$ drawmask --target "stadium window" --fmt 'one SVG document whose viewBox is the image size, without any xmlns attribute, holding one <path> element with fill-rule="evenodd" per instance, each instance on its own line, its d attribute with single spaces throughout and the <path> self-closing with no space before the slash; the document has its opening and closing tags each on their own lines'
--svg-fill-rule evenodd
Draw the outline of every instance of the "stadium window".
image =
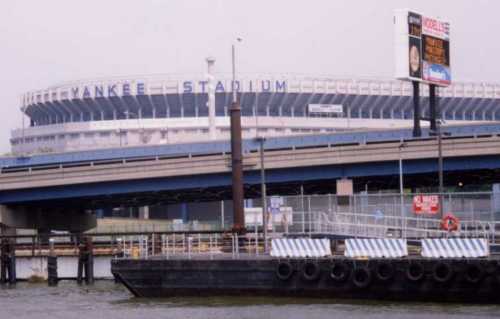
<svg viewBox="0 0 500 319">
<path fill-rule="evenodd" d="M 58 134 L 58 139 L 60 140 L 64 140 L 65 139 L 65 135 L 64 134 L 60 134 L 59 136 Z"/>
<path fill-rule="evenodd" d="M 99 135 L 101 137 L 108 137 L 112 134 L 109 132 L 100 132 Z"/>
<path fill-rule="evenodd" d="M 86 132 L 85 134 L 84 132 L 84 137 L 87 138 L 92 138 L 94 137 L 94 133 L 92 132 Z"/>
<path fill-rule="evenodd" d="M 207 133 L 210 131 L 207 129 L 202 129 L 201 132 L 203 133 Z"/>
<path fill-rule="evenodd" d="M 80 136 L 80 134 L 78 133 L 71 133 L 70 136 L 71 139 L 78 139 Z"/>
</svg>

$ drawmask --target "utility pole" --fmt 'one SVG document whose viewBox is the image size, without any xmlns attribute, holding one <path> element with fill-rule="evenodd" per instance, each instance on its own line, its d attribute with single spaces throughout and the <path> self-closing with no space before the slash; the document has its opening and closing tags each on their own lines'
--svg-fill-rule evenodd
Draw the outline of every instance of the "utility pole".
<svg viewBox="0 0 500 319">
<path fill-rule="evenodd" d="M 442 132 L 442 120 L 438 119 L 436 121 L 436 130 L 431 130 L 429 133 L 430 136 L 436 136 L 437 140 L 438 156 L 438 182 L 439 204 L 439 213 L 441 218 L 444 216 L 443 211 L 444 201 L 443 203 L 444 197 L 443 195 L 444 191 L 444 167 L 443 163 L 444 161 L 443 157 L 442 144 L 442 135 L 448 136 L 451 134 L 448 132 Z"/>
<path fill-rule="evenodd" d="M 267 200 L 265 175 L 264 152 L 264 147 L 265 137 L 259 137 L 255 138 L 260 144 L 260 162 L 261 184 L 261 190 L 262 212 L 263 227 L 264 245 L 264 251 L 266 252 L 268 251 L 267 234 L 267 227 L 268 223 L 267 212 Z"/>
<path fill-rule="evenodd" d="M 443 218 L 443 208 L 444 204 L 443 199 L 444 186 L 443 175 L 443 165 L 442 144 L 442 143 L 441 120 L 440 122 L 440 120 L 436 122 L 436 128 L 438 144 L 438 171 L 440 202 L 439 209 L 440 217 Z"/>
<path fill-rule="evenodd" d="M 440 118 L 437 118 L 438 108 L 438 101 L 437 86 L 433 84 L 429 84 L 429 99 L 430 117 L 425 119 L 430 122 L 429 136 L 436 136 L 437 140 L 438 156 L 438 182 L 439 204 L 439 214 L 442 219 L 444 215 L 443 213 L 444 205 L 444 195 L 443 197 L 444 189 L 443 161 L 442 142 L 442 135 L 448 136 L 451 134 L 448 132 L 442 132 L 442 125 L 444 121 Z"/>
<path fill-rule="evenodd" d="M 405 239 L 405 231 L 404 231 L 406 223 L 404 223 L 405 217 L 404 200 L 404 196 L 403 191 L 404 193 L 403 174 L 403 164 L 402 153 L 402 149 L 406 146 L 404 142 L 402 142 L 399 147 L 399 177 L 400 199 L 400 203 L 401 225 L 401 237 Z"/>
</svg>

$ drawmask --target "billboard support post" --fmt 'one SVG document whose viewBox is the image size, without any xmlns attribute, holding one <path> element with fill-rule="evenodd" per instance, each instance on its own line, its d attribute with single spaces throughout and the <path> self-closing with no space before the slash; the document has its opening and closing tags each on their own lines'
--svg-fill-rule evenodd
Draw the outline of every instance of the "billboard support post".
<svg viewBox="0 0 500 319">
<path fill-rule="evenodd" d="M 413 98 L 414 112 L 413 116 L 414 124 L 413 133 L 413 137 L 420 137 L 421 135 L 420 118 L 420 97 L 419 82 L 415 81 L 412 82 L 413 86 Z"/>
<path fill-rule="evenodd" d="M 430 128 L 432 131 L 436 131 L 437 108 L 438 104 L 438 98 L 436 94 L 436 85 L 430 83 L 429 88 L 429 99 L 430 105 L 429 103 L 430 123 Z"/>
</svg>

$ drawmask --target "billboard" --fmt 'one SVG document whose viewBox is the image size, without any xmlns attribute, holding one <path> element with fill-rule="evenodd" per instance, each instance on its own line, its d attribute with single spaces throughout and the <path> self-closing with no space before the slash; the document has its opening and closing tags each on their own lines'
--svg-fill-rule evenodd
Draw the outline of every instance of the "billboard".
<svg viewBox="0 0 500 319">
<path fill-rule="evenodd" d="M 450 23 L 440 19 L 430 17 L 408 10 L 397 10 L 394 17 L 395 31 L 395 46 L 396 78 L 408 81 L 416 81 L 443 86 L 451 85 L 450 47 Z"/>
</svg>

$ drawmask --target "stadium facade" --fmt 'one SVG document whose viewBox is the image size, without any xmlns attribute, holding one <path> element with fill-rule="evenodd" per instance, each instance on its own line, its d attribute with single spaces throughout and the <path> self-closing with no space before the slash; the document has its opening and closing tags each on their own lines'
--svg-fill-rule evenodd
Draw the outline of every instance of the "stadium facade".
<svg viewBox="0 0 500 319">
<path fill-rule="evenodd" d="M 209 81 L 206 76 L 178 76 L 158 75 L 123 78 L 112 78 L 80 81 L 54 86 L 43 90 L 28 92 L 22 96 L 21 110 L 29 119 L 29 123 L 12 131 L 11 144 L 13 154 L 24 154 L 160 144 L 171 144 L 229 138 L 229 122 L 228 111 L 233 83 L 228 76 L 216 75 Z M 348 130 L 400 128 L 412 125 L 413 112 L 411 83 L 398 81 L 370 79 L 337 79 L 326 77 L 290 76 L 244 76 L 234 83 L 242 108 L 243 138 L 251 138 L 257 136 L 286 136 L 304 134 L 317 134 Z M 485 83 L 456 83 L 439 91 L 441 117 L 449 121 L 500 121 L 500 85 Z M 421 110 L 424 117 L 429 117 L 428 86 L 422 86 Z M 210 125 L 208 102 L 213 91 L 215 108 L 214 135 L 209 134 Z M 315 112 L 314 105 L 335 106 L 335 112 Z"/>
</svg>

